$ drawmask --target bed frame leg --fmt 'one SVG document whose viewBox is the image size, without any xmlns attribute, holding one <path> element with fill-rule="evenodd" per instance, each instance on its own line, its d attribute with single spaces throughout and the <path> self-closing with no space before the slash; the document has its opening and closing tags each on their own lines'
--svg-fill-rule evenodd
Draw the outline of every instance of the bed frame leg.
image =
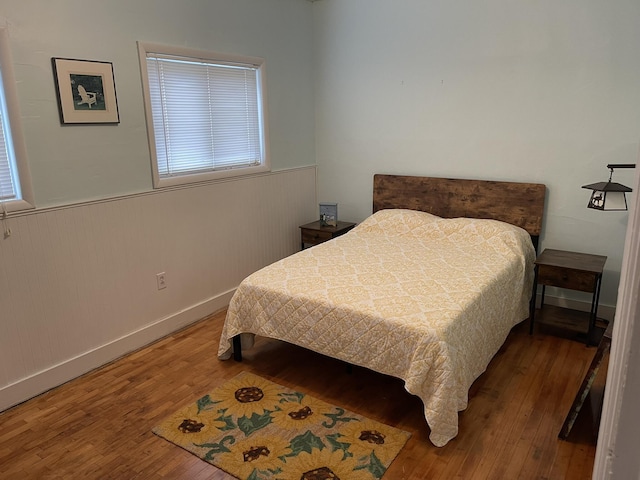
<svg viewBox="0 0 640 480">
<path fill-rule="evenodd" d="M 234 336 L 232 340 L 233 348 L 233 357 L 235 361 L 240 362 L 242 361 L 242 353 L 241 338 L 239 333 L 238 335 Z"/>
</svg>

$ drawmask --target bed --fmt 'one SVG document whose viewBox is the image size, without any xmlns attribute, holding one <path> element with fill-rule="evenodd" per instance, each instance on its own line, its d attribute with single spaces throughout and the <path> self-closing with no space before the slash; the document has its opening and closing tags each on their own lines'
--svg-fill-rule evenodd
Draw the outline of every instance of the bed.
<svg viewBox="0 0 640 480">
<path fill-rule="evenodd" d="M 541 184 L 391 175 L 374 175 L 373 214 L 344 235 L 295 254 L 253 273 L 240 284 L 230 303 L 219 344 L 218 357 L 241 359 L 241 341 L 258 335 L 289 342 L 344 361 L 403 379 L 407 391 L 421 398 L 432 444 L 441 447 L 458 435 L 458 412 L 467 407 L 469 389 L 502 345 L 512 327 L 528 317 L 533 278 L 533 264 L 544 211 L 545 186 Z"/>
</svg>

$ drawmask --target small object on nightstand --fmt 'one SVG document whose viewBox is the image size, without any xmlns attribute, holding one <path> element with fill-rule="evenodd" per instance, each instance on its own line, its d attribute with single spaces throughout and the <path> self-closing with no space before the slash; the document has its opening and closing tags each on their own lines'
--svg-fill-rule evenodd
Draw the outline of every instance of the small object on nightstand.
<svg viewBox="0 0 640 480">
<path fill-rule="evenodd" d="M 550 286 L 592 293 L 591 309 L 589 313 L 586 345 L 593 344 L 593 333 L 596 322 L 603 269 L 607 258 L 606 256 L 595 255 L 551 249 L 545 249 L 538 257 L 535 262 L 535 276 L 530 311 L 530 333 L 533 333 L 536 305 L 537 285 L 543 285 L 540 309 L 544 307 L 545 286 Z"/>
<path fill-rule="evenodd" d="M 332 226 L 336 228 L 338 221 L 337 203 L 319 203 L 320 222 L 322 226 Z"/>
<path fill-rule="evenodd" d="M 353 228 L 357 224 L 350 222 L 337 221 L 335 226 L 322 225 L 322 222 L 319 220 L 314 222 L 300 226 L 301 232 L 301 249 L 305 249 L 305 245 L 316 245 L 326 241 L 330 240 L 346 233 Z"/>
</svg>

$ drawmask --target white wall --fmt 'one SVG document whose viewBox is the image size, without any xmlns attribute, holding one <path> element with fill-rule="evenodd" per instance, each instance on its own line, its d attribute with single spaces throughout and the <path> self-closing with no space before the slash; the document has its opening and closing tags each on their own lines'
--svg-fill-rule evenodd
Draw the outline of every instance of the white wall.
<svg viewBox="0 0 640 480">
<path fill-rule="evenodd" d="M 233 289 L 248 274 L 299 249 L 299 226 L 317 217 L 312 64 L 312 5 L 302 0 L 69 0 L 63 1 L 3 0 L 0 10 L 0 24 L 8 29 L 37 210 L 10 216 L 5 224 L 13 234 L 0 240 L 0 411 L 226 306 Z M 249 179 L 238 179 L 164 191 L 153 191 L 136 42 L 139 40 L 261 57 L 266 59 L 267 91 L 273 173 Z M 117 125 L 60 126 L 50 57 L 112 61 L 121 122 Z M 167 289 L 157 291 L 155 274 L 166 271 Z"/>
<path fill-rule="evenodd" d="M 178 329 L 226 306 L 235 288 L 244 277 L 264 266 L 297 251 L 300 245 L 299 226 L 315 216 L 315 167 L 305 167 L 252 178 L 146 194 L 47 210 L 8 219 L 12 235 L 0 243 L 0 411 Z M 165 272 L 167 288 L 157 290 L 156 273 Z M 215 361 L 215 344 L 210 357 Z"/>
<path fill-rule="evenodd" d="M 437 0 L 323 0 L 313 3 L 315 51 L 317 157 L 319 200 L 338 202 L 341 219 L 359 221 L 371 212 L 372 175 L 378 172 L 545 183 L 549 190 L 541 247 L 565 249 L 609 256 L 604 273 L 601 305 L 615 306 L 628 213 L 603 213 L 586 209 L 589 193 L 580 186 L 608 179 L 607 163 L 636 163 L 640 133 L 640 56 L 637 51 L 640 40 L 640 3 L 628 1 L 602 2 L 594 0 L 511 2 L 503 0 L 454 2 Z M 633 187 L 633 170 L 615 172 L 614 180 Z M 548 289 L 550 294 L 588 302 L 588 295 Z"/>
<path fill-rule="evenodd" d="M 275 171 L 314 163 L 314 133 L 311 34 L 312 21 L 311 4 L 300 0 L 67 0 L 63 1 L 27 0 L 3 0 L 0 9 L 0 24 L 7 27 L 10 38 L 36 204 L 40 208 L 151 190 L 152 186 L 137 46 L 139 40 L 264 58 L 266 62 L 267 89 L 272 165 Z M 51 63 L 51 57 L 61 57 L 112 62 L 121 123 L 116 126 L 60 126 Z"/>
</svg>

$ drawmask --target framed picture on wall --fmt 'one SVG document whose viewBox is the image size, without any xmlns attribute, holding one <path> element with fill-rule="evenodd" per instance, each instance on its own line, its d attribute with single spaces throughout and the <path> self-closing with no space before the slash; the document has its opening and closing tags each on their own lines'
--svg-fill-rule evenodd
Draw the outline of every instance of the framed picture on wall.
<svg viewBox="0 0 640 480">
<path fill-rule="evenodd" d="M 78 60 L 53 57 L 52 63 L 60 116 L 60 123 L 65 124 L 119 124 L 119 118 L 112 62 L 85 60 Z"/>
</svg>

